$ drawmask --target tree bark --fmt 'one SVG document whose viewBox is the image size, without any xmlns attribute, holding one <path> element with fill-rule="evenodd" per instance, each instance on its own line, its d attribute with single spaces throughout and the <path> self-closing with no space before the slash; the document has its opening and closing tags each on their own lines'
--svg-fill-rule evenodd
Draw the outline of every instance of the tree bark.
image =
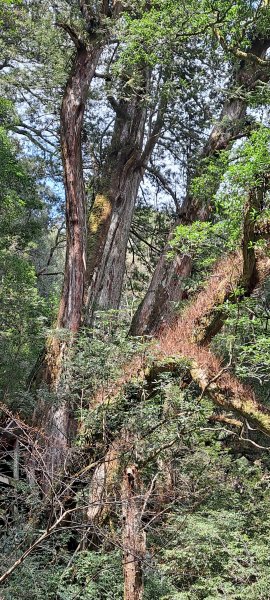
<svg viewBox="0 0 270 600">
<path fill-rule="evenodd" d="M 37 381 L 47 384 L 59 397 L 60 379 L 64 358 L 81 323 L 85 281 L 86 265 L 86 202 L 82 160 L 81 134 L 85 108 L 89 88 L 104 45 L 104 40 L 93 35 L 88 44 L 78 37 L 77 33 L 66 24 L 59 24 L 70 36 L 74 43 L 76 49 L 70 74 L 66 84 L 61 107 L 60 120 L 60 133 L 61 149 L 64 177 L 66 208 L 66 236 L 67 240 L 64 279 L 56 327 L 59 330 L 64 329 L 66 333 L 63 340 L 60 335 L 53 335 L 47 342 L 46 352 Z M 61 466 L 69 445 L 69 436 L 72 426 L 69 408 L 66 400 L 60 399 L 58 405 L 48 409 L 43 402 L 39 402 L 34 418 L 35 423 L 41 422 L 48 435 L 48 442 L 45 453 L 43 468 L 47 469 L 44 487 L 48 492 L 49 482 L 53 482 Z"/>
<path fill-rule="evenodd" d="M 58 317 L 58 327 L 67 329 L 72 332 L 78 332 L 81 322 L 86 265 L 86 203 L 83 177 L 81 139 L 81 133 L 84 113 L 88 90 L 103 48 L 96 46 L 89 48 L 80 45 L 77 50 L 71 74 L 68 81 L 64 95 L 61 110 L 61 147 L 63 164 L 66 199 L 66 220 L 67 242 L 64 281 Z"/>
<path fill-rule="evenodd" d="M 61 106 L 60 121 L 60 130 L 62 161 L 63 165 L 66 207 L 66 236 L 67 240 L 64 278 L 57 321 L 56 329 L 64 329 L 72 335 L 77 332 L 81 324 L 85 282 L 86 264 L 86 202 L 82 160 L 81 135 L 85 106 L 90 85 L 103 48 L 103 42 L 94 41 L 88 46 L 67 29 L 76 45 L 76 51 L 70 75 L 67 82 Z M 42 381 L 56 388 L 58 383 L 67 341 L 61 341 L 60 337 L 55 336 L 48 341 L 45 361 L 42 367 Z M 60 413 L 59 417 L 61 422 L 67 421 Z M 55 428 L 59 431 L 58 422 Z M 58 410 L 61 414 L 61 406 Z"/>
<path fill-rule="evenodd" d="M 170 249 L 169 242 L 157 263 L 150 285 L 143 300 L 135 313 L 131 323 L 130 334 L 135 336 L 154 335 L 164 327 L 168 322 L 174 311 L 174 303 L 182 299 L 183 281 L 191 274 L 192 261 L 190 256 L 186 255 L 180 255 L 169 261 L 166 255 Z"/>
<path fill-rule="evenodd" d="M 64 173 L 64 179 L 66 203 L 66 231 L 67 241 L 64 279 L 57 322 L 57 329 L 65 329 L 69 335 L 63 341 L 60 337 L 54 336 L 48 341 L 45 362 L 43 366 L 42 380 L 58 393 L 58 388 L 64 357 L 73 335 L 77 332 L 81 324 L 86 267 L 86 203 L 82 161 L 81 135 L 85 106 L 90 84 L 102 51 L 102 44 L 93 44 L 88 47 L 77 39 L 76 51 L 71 72 L 67 82 L 62 102 L 60 119 L 61 125 L 61 148 Z M 66 401 L 61 401 L 57 407 L 53 406 L 45 416 L 46 427 L 51 441 L 46 449 L 45 463 L 47 467 L 49 478 L 53 480 L 63 461 L 63 457 L 69 447 L 70 412 Z"/>
<path fill-rule="evenodd" d="M 125 268 L 126 252 L 130 229 L 139 187 L 144 175 L 145 167 L 156 143 L 160 132 L 162 120 L 159 115 L 148 140 L 144 146 L 147 110 L 145 99 L 145 94 L 149 85 L 150 74 L 148 68 L 143 72 L 143 81 L 138 92 L 127 101 L 121 101 L 116 108 L 116 118 L 113 136 L 100 179 L 97 193 L 88 218 L 88 228 L 87 291 L 85 297 L 85 322 L 91 325 L 96 310 L 119 309 Z"/>
<path fill-rule="evenodd" d="M 115 102 L 116 119 L 113 138 L 99 183 L 100 191 L 97 195 L 87 223 L 85 191 L 83 177 L 81 141 L 81 131 L 88 90 L 104 45 L 100 40 L 94 40 L 91 46 L 87 46 L 73 35 L 76 51 L 72 71 L 68 80 L 61 108 L 61 142 L 66 198 L 67 245 L 64 281 L 57 323 L 57 329 L 66 331 L 63 341 L 61 335 L 53 337 L 48 344 L 43 375 L 43 380 L 59 395 L 66 397 L 46 415 L 46 430 L 50 432 L 51 444 L 46 453 L 46 461 L 49 477 L 56 475 L 70 444 L 70 432 L 74 429 L 67 401 L 68 390 L 59 387 L 64 357 L 83 321 L 87 324 L 91 323 L 95 308 L 117 308 L 119 304 L 125 267 L 125 256 L 128 237 L 139 185 L 143 175 L 143 171 L 139 162 L 142 154 L 146 114 L 145 92 L 148 85 L 148 69 L 145 69 L 142 86 L 137 93 L 132 95 L 130 101 Z"/>
<path fill-rule="evenodd" d="M 123 544 L 123 561 L 124 583 L 124 600 L 143 600 L 143 576 L 142 563 L 145 556 L 146 546 L 145 534 L 141 525 L 141 510 L 139 478 L 136 466 L 132 465 L 125 469 L 122 488 L 122 508 L 123 530 L 122 538 Z"/>
<path fill-rule="evenodd" d="M 170 248 L 170 242 L 174 235 L 174 228 L 158 262 L 147 292 L 143 300 L 139 306 L 133 318 L 129 334 L 138 336 L 149 335 L 156 335 L 163 323 L 171 322 L 174 312 L 174 303 L 180 301 L 183 296 L 183 281 L 190 276 L 192 269 L 192 261 L 184 256 L 177 256 L 173 259 L 168 259 L 167 255 Z M 247 59 L 241 61 L 233 79 L 233 91 L 224 104 L 219 121 L 214 127 L 201 153 L 198 167 L 195 176 L 199 176 L 202 168 L 202 160 L 228 148 L 233 141 L 246 133 L 246 121 L 247 99 L 244 95 L 255 88 L 261 81 L 265 82 L 269 80 L 269 69 Z M 211 205 L 211 195 L 207 204 L 201 205 L 197 198 L 187 194 L 175 226 L 184 221 L 188 223 L 197 220 L 206 220 L 210 217 Z M 270 43 L 269 39 L 254 38 L 249 53 L 259 57 L 264 58 Z"/>
<path fill-rule="evenodd" d="M 64 279 L 56 327 L 60 332 L 48 340 L 45 356 L 38 379 L 49 386 L 59 398 L 58 406 L 53 406 L 49 411 L 39 403 L 35 420 L 40 420 L 40 415 L 50 439 L 45 454 L 45 464 L 49 481 L 59 471 L 70 444 L 70 434 L 75 432 L 74 421 L 71 416 L 67 397 L 68 389 L 64 389 L 65 383 L 60 381 L 64 360 L 82 323 L 85 295 L 87 252 L 87 235 L 86 198 L 83 171 L 81 136 L 85 107 L 90 85 L 108 36 L 106 21 L 103 28 L 99 28 L 103 18 L 117 20 L 122 12 L 122 3 L 116 0 L 109 3 L 105 0 L 99 7 L 89 6 L 88 2 L 81 0 L 78 3 L 83 19 L 84 31 L 80 34 L 66 23 L 57 23 L 57 25 L 66 31 L 74 43 L 76 49 L 70 74 L 64 91 L 60 116 L 60 133 L 66 204 L 66 239 L 67 237 Z M 61 329 L 65 331 L 65 337 L 61 336 Z M 93 20 L 97 25 L 97 29 L 93 27 Z"/>
<path fill-rule="evenodd" d="M 269 188 L 269 177 L 266 173 L 261 183 L 250 191 L 245 207 L 244 214 L 242 249 L 243 259 L 243 272 L 242 283 L 244 290 L 248 293 L 252 292 L 257 282 L 258 276 L 256 265 L 256 259 L 255 244 L 260 236 L 260 233 L 257 228 L 256 219 L 263 208 L 265 197 L 265 195 Z"/>
</svg>

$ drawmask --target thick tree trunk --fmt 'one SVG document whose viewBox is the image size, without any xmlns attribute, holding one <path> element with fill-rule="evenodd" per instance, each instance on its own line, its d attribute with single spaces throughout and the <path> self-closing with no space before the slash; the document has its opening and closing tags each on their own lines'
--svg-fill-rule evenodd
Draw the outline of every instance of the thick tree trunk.
<svg viewBox="0 0 270 600">
<path fill-rule="evenodd" d="M 73 336 L 78 330 L 81 323 L 85 281 L 86 265 L 86 204 L 82 162 L 81 133 L 85 107 L 90 84 L 102 51 L 102 44 L 93 42 L 91 46 L 86 46 L 79 39 L 75 38 L 76 51 L 71 72 L 65 88 L 61 109 L 61 148 L 63 165 L 66 202 L 66 232 L 67 240 L 64 279 L 57 322 L 57 329 L 65 329 L 67 335 L 63 341 L 60 336 L 54 336 L 48 341 L 45 359 L 42 369 L 41 378 L 58 396 L 59 390 L 59 382 L 64 358 Z M 46 409 L 39 404 L 37 412 L 42 413 L 42 421 L 48 434 L 48 445 L 46 449 L 45 462 L 48 480 L 54 479 L 66 453 L 69 445 L 70 413 L 66 400 L 59 402 L 57 407 L 52 407 L 46 414 Z M 38 415 L 36 421 L 40 420 Z"/>
<path fill-rule="evenodd" d="M 155 335 L 165 322 L 169 322 L 172 318 L 174 313 L 174 303 L 180 301 L 183 296 L 183 283 L 186 277 L 190 276 L 192 268 L 192 261 L 184 256 L 176 256 L 173 260 L 166 258 L 170 247 L 170 241 L 174 234 L 173 230 L 158 262 L 147 292 L 136 312 L 133 319 L 130 330 L 131 335 Z M 255 88 L 258 83 L 269 80 L 269 70 L 253 61 L 241 61 L 238 69 L 234 76 L 233 89 L 241 87 L 241 95 L 233 93 L 225 102 L 221 113 L 219 122 L 215 125 L 201 153 L 200 160 L 210 157 L 216 153 L 229 147 L 231 143 L 246 131 L 246 119 L 247 99 L 244 94 Z M 181 210 L 176 226 L 181 222 L 191 222 L 195 220 L 205 220 L 210 217 L 211 203 L 211 196 L 208 203 L 202 206 L 196 198 L 187 195 Z M 270 40 L 255 38 L 249 52 L 264 59 Z M 200 175 L 200 163 L 196 175 Z"/>
<path fill-rule="evenodd" d="M 252 292 L 258 280 L 258 275 L 256 265 L 256 257 L 255 244 L 259 237 L 264 237 L 264 232 L 260 232 L 256 220 L 265 203 L 265 196 L 269 189 L 269 177 L 266 173 L 262 182 L 250 191 L 245 207 L 244 214 L 242 249 L 243 259 L 243 271 L 242 284 L 247 293 Z M 269 237 L 268 232 L 267 233 L 267 237 Z"/>
<path fill-rule="evenodd" d="M 146 111 L 143 94 L 139 93 L 128 102 L 123 101 L 117 104 L 115 129 L 106 164 L 100 182 L 102 193 L 97 195 L 93 208 L 90 213 L 87 232 L 86 206 L 82 164 L 81 133 L 85 104 L 90 83 L 102 50 L 102 44 L 95 43 L 89 48 L 77 41 L 77 50 L 72 71 L 66 87 L 61 110 L 61 142 L 64 172 L 66 197 L 67 243 L 65 271 L 64 281 L 57 324 L 58 329 L 65 329 L 65 340 L 55 336 L 48 345 L 44 380 L 59 394 L 67 398 L 68 389 L 63 389 L 64 381 L 59 385 L 63 362 L 73 338 L 89 310 L 91 317 L 96 305 L 102 308 L 114 308 L 119 304 L 125 265 L 125 255 L 130 226 L 142 172 L 139 162 L 143 145 Z M 74 429 L 66 399 L 56 408 L 54 406 L 46 418 L 46 430 L 50 432 L 51 445 L 47 452 L 49 476 L 55 475 L 70 444 L 70 431 Z M 149 82 L 146 77 L 145 86 Z M 88 246 L 86 241 L 88 235 Z"/>
<path fill-rule="evenodd" d="M 86 100 L 90 84 L 94 74 L 101 52 L 101 48 L 95 47 L 89 49 L 83 46 L 78 48 L 74 62 L 73 69 L 67 84 L 61 108 L 61 146 L 66 197 L 66 220 L 67 242 L 64 281 L 58 317 L 58 327 L 67 329 L 72 332 L 77 332 L 81 323 L 84 288 L 86 265 L 86 208 L 85 191 L 83 177 L 81 142 L 81 132 Z"/>
<path fill-rule="evenodd" d="M 119 309 L 125 268 L 126 252 L 129 234 L 137 196 L 140 184 L 143 178 L 146 164 L 157 141 L 161 126 L 161 120 L 157 119 L 150 137 L 144 147 L 144 142 L 147 110 L 144 97 L 149 84 L 149 70 L 145 69 L 142 85 L 139 92 L 128 101 L 122 101 L 116 108 L 116 119 L 114 131 L 110 147 L 99 183 L 99 189 L 89 215 L 88 224 L 89 241 L 88 245 L 87 276 L 87 292 L 85 296 L 86 315 L 85 320 L 91 324 L 96 310 Z"/>
<path fill-rule="evenodd" d="M 97 195 L 89 217 L 89 243 L 90 249 L 89 256 L 87 281 L 89 282 L 86 298 L 86 312 L 85 321 L 91 324 L 96 310 L 118 309 L 120 302 L 124 275 L 127 244 L 139 186 L 142 179 L 143 173 L 134 154 L 130 165 L 125 172 L 119 167 L 113 176 L 119 175 L 116 185 L 111 187 L 107 193 Z"/>
<path fill-rule="evenodd" d="M 50 441 L 46 450 L 46 463 L 49 478 L 57 472 L 68 449 L 70 432 L 74 429 L 74 422 L 71 418 L 69 407 L 66 399 L 68 390 L 64 389 L 64 382 L 60 383 L 63 361 L 82 322 L 85 293 L 87 253 L 87 236 L 86 199 L 83 175 L 81 136 L 84 114 L 89 88 L 106 41 L 106 26 L 93 31 L 93 20 L 99 25 L 103 18 L 118 19 L 123 5 L 117 0 L 109 4 L 106 0 L 98 6 L 89 6 L 88 2 L 80 0 L 78 4 L 84 21 L 84 31 L 81 35 L 66 23 L 56 23 L 66 31 L 74 43 L 76 50 L 71 70 L 64 93 L 60 114 L 61 136 L 61 149 L 63 166 L 66 204 L 66 234 L 67 240 L 64 279 L 57 321 L 57 330 L 65 329 L 65 339 L 61 341 L 61 334 L 53 336 L 47 343 L 47 349 L 40 379 L 51 387 L 59 399 L 58 407 L 53 407 L 42 419 L 46 423 L 45 428 L 48 433 Z"/>
<path fill-rule="evenodd" d="M 86 266 L 86 203 L 82 161 L 81 135 L 85 106 L 90 85 L 104 45 L 94 42 L 89 48 L 78 39 L 74 38 L 76 50 L 71 72 L 67 82 L 62 102 L 60 119 L 61 127 L 61 147 L 64 177 L 66 204 L 66 232 L 67 240 L 64 279 L 57 321 L 57 329 L 64 329 L 72 335 L 77 332 L 81 324 L 84 293 Z M 57 387 L 67 341 L 62 342 L 58 337 L 54 337 L 48 342 L 45 362 L 43 366 L 42 379 L 51 386 Z M 59 421 L 66 422 L 61 416 Z"/>
<path fill-rule="evenodd" d="M 122 488 L 122 507 L 123 529 L 122 539 L 123 543 L 123 561 L 124 583 L 124 600 L 143 600 L 143 576 L 142 563 L 145 556 L 146 546 L 145 534 L 142 528 L 141 519 L 141 508 L 139 479 L 136 466 L 132 465 L 125 469 Z"/>
<path fill-rule="evenodd" d="M 114 479 L 119 467 L 119 462 L 121 454 L 121 448 L 122 442 L 121 438 L 113 441 L 106 454 L 103 461 L 96 467 L 92 477 L 89 489 L 89 499 L 88 503 L 87 516 L 89 523 L 93 525 L 100 520 L 104 520 L 111 507 L 110 499 L 113 494 L 115 484 Z"/>
</svg>

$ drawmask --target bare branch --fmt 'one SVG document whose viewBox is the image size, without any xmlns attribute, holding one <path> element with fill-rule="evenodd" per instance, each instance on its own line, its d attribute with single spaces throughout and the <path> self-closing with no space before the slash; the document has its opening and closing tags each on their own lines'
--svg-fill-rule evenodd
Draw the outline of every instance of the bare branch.
<svg viewBox="0 0 270 600">
<path fill-rule="evenodd" d="M 103 73 L 95 72 L 94 77 L 97 78 L 104 79 L 106 81 L 111 81 L 112 79 L 111 75 Z"/>
<path fill-rule="evenodd" d="M 54 152 L 48 148 L 47 148 L 38 140 L 30 133 L 30 131 L 24 129 L 19 126 L 12 126 L 12 130 L 20 135 L 22 135 L 28 138 L 31 142 L 42 150 L 45 154 L 48 153 L 52 155 L 54 154 Z"/>
<path fill-rule="evenodd" d="M 42 131 L 42 130 L 36 128 L 20 120 L 20 121 L 17 126 L 23 129 L 29 130 L 29 131 L 34 133 L 35 135 L 39 137 L 47 144 L 48 144 L 54 148 L 56 148 L 56 144 L 47 139 L 44 135 Z M 24 134 L 27 135 L 27 134 L 28 133 Z"/>
<path fill-rule="evenodd" d="M 163 125 L 164 120 L 164 116 L 167 106 L 167 100 L 162 94 L 157 111 L 157 114 L 155 122 L 147 140 L 142 154 L 141 161 L 143 165 L 147 164 L 150 157 L 160 135 Z"/>
<path fill-rule="evenodd" d="M 33 551 L 38 546 L 49 537 L 57 528 L 66 517 L 77 510 L 81 510 L 81 508 L 72 508 L 74 509 L 69 509 L 63 512 L 55 522 L 52 526 L 45 530 L 41 536 L 23 553 L 19 559 L 15 561 L 11 567 L 0 577 L 0 584 L 4 583 L 8 578 L 16 569 L 16 568 L 22 564 L 25 560 Z"/>
<path fill-rule="evenodd" d="M 138 238 L 141 241 L 145 244 L 152 250 L 157 253 L 160 254 L 160 250 L 154 246 L 146 240 L 133 228 L 132 227 L 130 231 L 131 233 L 131 234 Z"/>
<path fill-rule="evenodd" d="M 40 272 L 37 276 L 39 277 L 40 276 L 44 277 L 42 276 L 51 276 L 64 275 L 64 272 L 63 271 L 59 271 L 57 272 L 53 272 L 45 273 L 47 272 L 41 273 Z"/>
<path fill-rule="evenodd" d="M 85 44 L 79 35 L 74 28 L 70 27 L 68 24 L 61 22 L 56 21 L 55 25 L 58 27 L 62 29 L 66 32 L 67 32 L 77 49 L 80 49 L 85 48 Z"/>
<path fill-rule="evenodd" d="M 54 243 L 50 250 L 48 259 L 44 268 L 37 272 L 37 277 L 38 277 L 44 274 L 46 270 L 50 265 L 54 254 L 57 249 L 62 242 L 61 233 L 64 227 L 64 222 L 63 222 L 58 229 Z"/>
<path fill-rule="evenodd" d="M 151 174 L 159 181 L 163 188 L 172 198 L 175 204 L 175 207 L 178 214 L 180 210 L 181 203 L 178 198 L 176 192 L 174 192 L 169 183 L 166 179 L 158 169 L 152 165 L 150 166 L 146 166 L 146 170 Z"/>
</svg>

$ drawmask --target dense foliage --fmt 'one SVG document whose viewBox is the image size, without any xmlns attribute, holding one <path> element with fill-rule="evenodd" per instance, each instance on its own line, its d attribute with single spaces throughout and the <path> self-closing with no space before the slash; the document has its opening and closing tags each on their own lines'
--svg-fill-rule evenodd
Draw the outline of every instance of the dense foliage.
<svg viewBox="0 0 270 600">
<path fill-rule="evenodd" d="M 0 324 L 0 438 L 1 599 L 10 600 L 121 600 L 267 600 L 269 596 L 270 463 L 270 347 L 269 166 L 270 162 L 269 91 L 270 8 L 268 1 L 189 1 L 90 2 L 82 0 L 2 0 L 0 8 Z M 144 321 L 146 335 L 131 336 L 133 319 Z"/>
</svg>

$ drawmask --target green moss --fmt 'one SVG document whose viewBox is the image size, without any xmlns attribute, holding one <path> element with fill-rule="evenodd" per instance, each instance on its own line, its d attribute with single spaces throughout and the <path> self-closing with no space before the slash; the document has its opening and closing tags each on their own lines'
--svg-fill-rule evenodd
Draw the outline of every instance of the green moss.
<svg viewBox="0 0 270 600">
<path fill-rule="evenodd" d="M 88 229 L 91 234 L 97 234 L 98 231 L 101 225 L 107 220 L 111 213 L 111 203 L 106 195 L 98 194 L 95 199 L 93 207 L 90 212 L 88 222 Z"/>
</svg>

